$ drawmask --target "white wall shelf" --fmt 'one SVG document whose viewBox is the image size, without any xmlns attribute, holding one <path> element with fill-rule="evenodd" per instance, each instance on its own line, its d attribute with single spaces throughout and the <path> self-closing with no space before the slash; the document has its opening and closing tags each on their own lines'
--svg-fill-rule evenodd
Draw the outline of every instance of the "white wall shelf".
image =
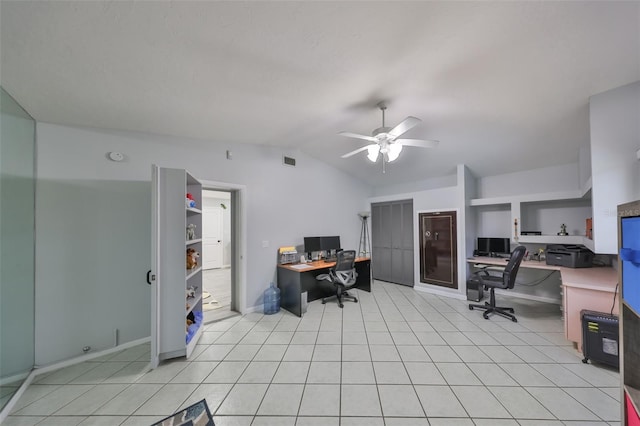
<svg viewBox="0 0 640 426">
<path fill-rule="evenodd" d="M 582 199 L 588 192 L 591 186 L 586 186 L 581 190 L 564 191 L 528 194 L 485 198 L 470 199 L 470 206 L 510 204 L 515 203 L 549 201 Z"/>
<path fill-rule="evenodd" d="M 574 236 L 570 235 L 566 236 L 550 235 L 521 235 L 518 241 L 521 243 L 553 244 L 564 244 L 573 245 L 580 244 L 585 245 L 589 243 L 586 240 L 592 241 L 585 236 L 578 235 Z"/>
</svg>

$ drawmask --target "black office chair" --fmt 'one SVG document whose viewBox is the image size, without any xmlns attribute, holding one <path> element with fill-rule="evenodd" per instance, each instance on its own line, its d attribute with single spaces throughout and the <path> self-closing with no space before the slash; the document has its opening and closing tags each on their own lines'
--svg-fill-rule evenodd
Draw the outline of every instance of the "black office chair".
<svg viewBox="0 0 640 426">
<path fill-rule="evenodd" d="M 469 304 L 470 311 L 475 308 L 484 309 L 483 318 L 488 319 L 489 314 L 493 312 L 510 319 L 514 322 L 518 322 L 514 314 L 514 309 L 509 307 L 500 307 L 496 306 L 494 288 L 509 289 L 513 289 L 515 282 L 517 273 L 526 251 L 525 246 L 519 246 L 514 249 L 506 266 L 500 276 L 492 275 L 484 268 L 474 273 L 467 281 L 467 286 L 483 286 L 485 289 L 490 288 L 490 301 L 483 304 L 485 305 L 475 304 Z"/>
<path fill-rule="evenodd" d="M 356 254 L 355 250 L 344 250 L 337 253 L 336 265 L 330 269 L 328 274 L 321 274 L 316 277 L 317 280 L 326 280 L 332 282 L 336 289 L 336 294 L 332 296 L 322 299 L 322 304 L 325 304 L 327 299 L 336 297 L 340 308 L 343 308 L 342 299 L 350 299 L 357 303 L 358 301 L 356 297 L 350 295 L 347 291 L 355 285 L 357 274 L 355 268 L 355 262 Z"/>
</svg>

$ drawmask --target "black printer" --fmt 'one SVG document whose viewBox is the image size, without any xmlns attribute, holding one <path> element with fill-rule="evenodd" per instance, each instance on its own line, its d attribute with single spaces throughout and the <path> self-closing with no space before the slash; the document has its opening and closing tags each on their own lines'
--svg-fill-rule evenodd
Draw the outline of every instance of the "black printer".
<svg viewBox="0 0 640 426">
<path fill-rule="evenodd" d="M 546 264 L 574 268 L 587 268 L 592 266 L 592 262 L 595 254 L 584 246 L 578 245 L 552 244 L 554 245 L 547 245 L 546 252 Z"/>
</svg>

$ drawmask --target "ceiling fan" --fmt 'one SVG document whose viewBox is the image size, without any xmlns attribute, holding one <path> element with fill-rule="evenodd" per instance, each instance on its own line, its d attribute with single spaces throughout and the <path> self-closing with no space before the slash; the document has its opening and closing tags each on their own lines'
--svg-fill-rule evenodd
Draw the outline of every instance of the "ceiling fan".
<svg viewBox="0 0 640 426">
<path fill-rule="evenodd" d="M 406 118 L 399 124 L 392 128 L 385 126 L 385 114 L 386 106 L 382 102 L 378 106 L 382 112 L 382 126 L 374 130 L 371 136 L 362 135 L 348 132 L 340 132 L 339 135 L 349 137 L 363 139 L 372 143 L 362 147 L 343 155 L 342 158 L 347 158 L 365 150 L 369 151 L 366 158 L 375 163 L 380 153 L 382 155 L 383 173 L 385 170 L 385 162 L 391 162 L 397 159 L 404 146 L 409 146 L 427 148 L 436 147 L 440 141 L 432 140 L 408 139 L 400 139 L 399 137 L 417 125 L 421 120 L 415 117 L 410 116 Z"/>
</svg>

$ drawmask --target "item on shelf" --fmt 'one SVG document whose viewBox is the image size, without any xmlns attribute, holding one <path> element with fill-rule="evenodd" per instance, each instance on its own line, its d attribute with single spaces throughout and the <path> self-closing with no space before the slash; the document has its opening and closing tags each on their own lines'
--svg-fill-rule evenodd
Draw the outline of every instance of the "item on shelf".
<svg viewBox="0 0 640 426">
<path fill-rule="evenodd" d="M 195 293 L 198 287 L 196 286 L 191 286 L 186 289 L 186 298 L 191 298 L 195 297 Z"/>
<path fill-rule="evenodd" d="M 189 208 L 196 208 L 196 203 L 192 194 L 190 193 L 186 193 L 186 207 Z"/>
<path fill-rule="evenodd" d="M 586 221 L 586 232 L 585 234 L 588 239 L 593 239 L 593 219 L 591 218 L 587 218 Z"/>
<path fill-rule="evenodd" d="M 186 344 L 188 344 L 194 336 L 195 336 L 203 321 L 203 312 L 199 311 L 192 312 L 193 316 L 191 319 L 193 323 L 187 327 Z"/>
<path fill-rule="evenodd" d="M 586 268 L 591 267 L 594 255 L 589 249 L 581 245 L 573 245 L 555 244 L 553 245 L 548 245 L 547 250 L 546 263 L 549 265 L 554 265 L 572 268 Z"/>
<path fill-rule="evenodd" d="M 195 239 L 195 233 L 196 225 L 194 224 L 189 224 L 187 227 L 186 232 L 186 236 L 187 240 L 191 240 Z"/>
<path fill-rule="evenodd" d="M 275 283 L 271 282 L 269 289 L 265 290 L 263 298 L 264 300 L 264 315 L 270 315 L 279 312 L 280 308 L 280 289 L 275 286 Z"/>
<path fill-rule="evenodd" d="M 198 260 L 197 260 L 200 256 L 199 252 L 192 248 L 188 248 L 186 251 L 186 265 L 187 269 L 194 269 L 198 264 Z"/>
<path fill-rule="evenodd" d="M 564 224 L 561 224 L 561 231 L 556 234 L 559 236 L 568 236 L 569 234 L 567 232 L 566 224 L 562 223 Z"/>
<path fill-rule="evenodd" d="M 524 236 L 540 236 L 542 235 L 541 231 L 521 231 L 521 235 Z"/>
</svg>

